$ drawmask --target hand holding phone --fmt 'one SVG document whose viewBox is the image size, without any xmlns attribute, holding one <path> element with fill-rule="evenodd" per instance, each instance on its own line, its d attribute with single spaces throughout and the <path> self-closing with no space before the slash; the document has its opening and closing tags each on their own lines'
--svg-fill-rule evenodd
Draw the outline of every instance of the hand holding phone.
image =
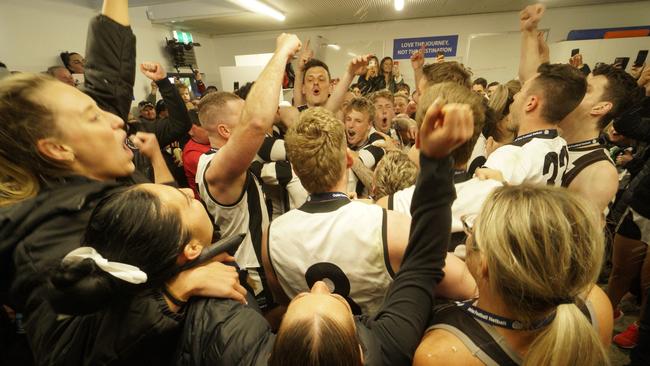
<svg viewBox="0 0 650 366">
<path fill-rule="evenodd" d="M 617 57 L 614 62 L 614 66 L 616 67 L 620 67 L 623 70 L 625 70 L 629 62 L 630 58 L 628 57 Z"/>
<path fill-rule="evenodd" d="M 640 67 L 643 66 L 646 61 L 648 53 L 648 50 L 640 50 L 637 55 L 636 59 L 633 65 L 636 67 Z"/>
</svg>

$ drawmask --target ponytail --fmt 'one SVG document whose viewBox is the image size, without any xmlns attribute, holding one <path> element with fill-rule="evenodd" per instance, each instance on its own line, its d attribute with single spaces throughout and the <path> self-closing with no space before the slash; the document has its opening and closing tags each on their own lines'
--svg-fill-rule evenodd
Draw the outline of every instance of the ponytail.
<svg viewBox="0 0 650 366">
<path fill-rule="evenodd" d="M 575 304 L 564 304 L 557 307 L 555 318 L 551 324 L 539 334 L 530 346 L 524 360 L 523 366 L 542 366 L 546 365 L 561 366 L 584 365 L 610 365 L 609 358 L 596 331 L 587 318 Z"/>
<path fill-rule="evenodd" d="M 59 314 L 79 315 L 93 313 L 110 305 L 130 288 L 134 286 L 116 278 L 101 269 L 93 260 L 88 258 L 76 263 L 67 264 L 61 263 L 50 275 L 50 288 L 48 292 L 48 299 L 54 310 Z"/>
<path fill-rule="evenodd" d="M 39 190 L 39 184 L 37 179 L 27 170 L 16 164 L 6 159 L 0 154 L 0 207 L 9 205 L 36 196 Z"/>
</svg>

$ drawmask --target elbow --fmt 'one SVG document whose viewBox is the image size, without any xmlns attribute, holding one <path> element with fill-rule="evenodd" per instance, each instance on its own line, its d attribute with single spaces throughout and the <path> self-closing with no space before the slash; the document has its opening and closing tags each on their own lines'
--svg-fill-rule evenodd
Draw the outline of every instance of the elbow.
<svg viewBox="0 0 650 366">
<path fill-rule="evenodd" d="M 270 125 L 268 119 L 260 117 L 251 117 L 253 118 L 249 118 L 246 124 L 247 129 L 248 129 L 252 132 L 263 134 L 265 134 L 268 129 L 269 129 Z"/>
</svg>

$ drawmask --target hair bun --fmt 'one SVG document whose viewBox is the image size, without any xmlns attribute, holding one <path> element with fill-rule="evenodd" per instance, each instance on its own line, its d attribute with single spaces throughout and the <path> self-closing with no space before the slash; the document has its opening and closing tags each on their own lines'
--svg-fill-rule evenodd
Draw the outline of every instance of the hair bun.
<svg viewBox="0 0 650 366">
<path fill-rule="evenodd" d="M 111 276 L 99 268 L 92 259 L 84 259 L 83 261 L 73 264 L 65 265 L 61 264 L 51 273 L 49 278 L 51 285 L 48 298 L 53 308 L 60 313 L 73 315 L 76 314 L 86 314 L 94 312 L 110 304 L 115 297 L 115 293 L 119 291 L 120 284 Z"/>
</svg>

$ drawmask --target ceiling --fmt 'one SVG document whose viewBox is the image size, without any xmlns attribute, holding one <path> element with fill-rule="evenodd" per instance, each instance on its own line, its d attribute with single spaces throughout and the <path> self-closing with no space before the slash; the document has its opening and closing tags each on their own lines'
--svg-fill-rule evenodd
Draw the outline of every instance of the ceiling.
<svg viewBox="0 0 650 366">
<path fill-rule="evenodd" d="M 130 0 L 130 6 L 148 6 L 147 11 L 153 23 L 164 24 L 174 24 L 174 27 L 215 35 L 254 32 L 361 23 L 406 19 L 513 11 L 517 11 L 534 2 L 527 0 L 405 0 L 405 9 L 398 13 L 393 7 L 393 0 L 261 0 L 287 15 L 285 21 L 280 22 L 266 16 L 246 11 L 234 4 L 235 0 Z M 622 2 L 627 2 L 623 0 L 539 0 L 550 8 Z M 83 5 L 96 7 L 102 0 L 63 0 Z"/>
</svg>

